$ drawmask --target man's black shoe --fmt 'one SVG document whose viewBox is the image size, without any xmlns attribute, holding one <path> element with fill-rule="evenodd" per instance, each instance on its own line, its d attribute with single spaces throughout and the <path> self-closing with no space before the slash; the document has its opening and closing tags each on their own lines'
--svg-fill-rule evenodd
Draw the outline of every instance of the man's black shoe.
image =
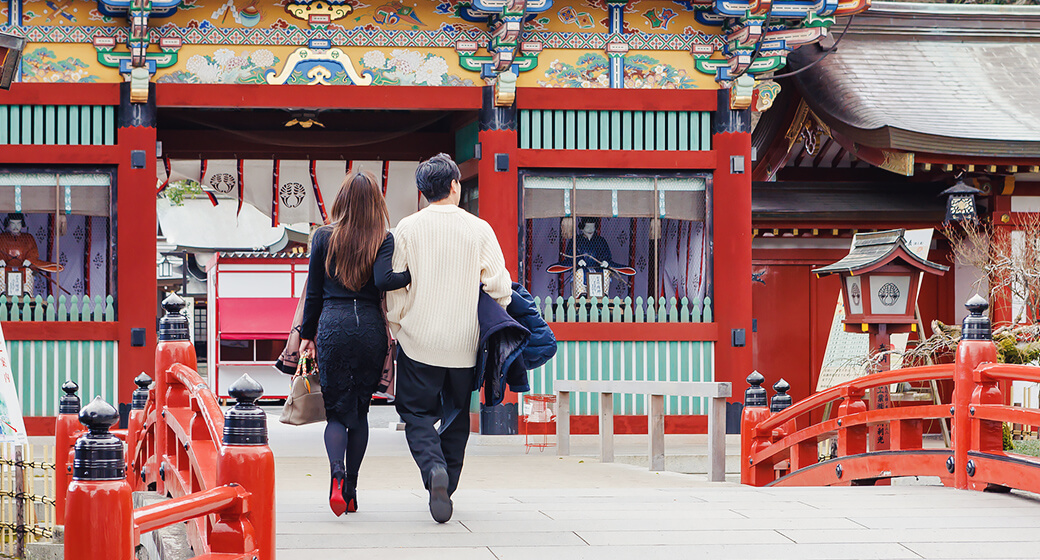
<svg viewBox="0 0 1040 560">
<path fill-rule="evenodd" d="M 434 520 L 439 523 L 444 523 L 450 520 L 452 513 L 452 503 L 447 493 L 448 483 L 448 476 L 445 468 L 440 466 L 435 466 L 431 472 L 429 491 L 430 495 L 429 505 L 431 514 Z"/>
</svg>

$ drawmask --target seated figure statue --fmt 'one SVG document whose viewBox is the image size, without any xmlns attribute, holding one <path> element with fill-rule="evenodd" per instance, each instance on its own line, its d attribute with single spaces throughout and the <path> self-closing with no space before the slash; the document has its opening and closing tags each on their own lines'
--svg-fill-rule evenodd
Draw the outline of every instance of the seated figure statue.
<svg viewBox="0 0 1040 560">
<path fill-rule="evenodd" d="M 10 213 L 5 222 L 5 231 L 0 234 L 0 293 L 10 296 L 34 295 L 34 271 L 53 272 L 62 270 L 61 265 L 41 260 L 35 238 L 25 230 L 25 219 L 22 213 Z"/>
</svg>

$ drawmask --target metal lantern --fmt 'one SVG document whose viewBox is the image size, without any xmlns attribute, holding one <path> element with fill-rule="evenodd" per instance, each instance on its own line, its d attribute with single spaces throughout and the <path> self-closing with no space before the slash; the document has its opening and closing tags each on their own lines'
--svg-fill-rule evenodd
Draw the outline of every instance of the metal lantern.
<svg viewBox="0 0 1040 560">
<path fill-rule="evenodd" d="M 0 89 L 9 89 L 14 77 L 17 72 L 21 54 L 27 41 L 25 38 L 1 32 L 0 33 Z"/>
<path fill-rule="evenodd" d="M 916 255 L 906 247 L 903 237 L 904 230 L 900 229 L 855 235 L 850 253 L 838 262 L 812 271 L 819 277 L 838 273 L 842 280 L 842 291 L 846 312 L 846 331 L 867 331 L 871 325 L 905 326 L 912 330 L 916 324 L 915 304 L 920 283 L 919 278 L 921 272 L 943 275 L 948 267 L 931 262 Z"/>
<path fill-rule="evenodd" d="M 976 206 L 975 195 L 983 192 L 978 189 L 968 185 L 964 181 L 959 179 L 956 184 L 942 192 L 939 196 L 947 196 L 947 207 L 945 221 L 947 223 L 955 221 L 973 221 L 977 219 L 977 210 Z"/>
</svg>

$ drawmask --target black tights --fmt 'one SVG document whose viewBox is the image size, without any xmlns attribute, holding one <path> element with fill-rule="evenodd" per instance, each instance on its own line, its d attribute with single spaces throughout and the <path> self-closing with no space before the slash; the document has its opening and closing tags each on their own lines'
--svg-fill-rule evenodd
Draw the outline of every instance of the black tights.
<svg viewBox="0 0 1040 560">
<path fill-rule="evenodd" d="M 369 438 L 369 427 L 366 417 L 356 428 L 348 429 L 342 422 L 329 417 L 324 434 L 325 444 L 330 463 L 334 465 L 343 463 L 345 458 L 346 473 L 356 475 L 359 471 L 367 446 Z"/>
</svg>

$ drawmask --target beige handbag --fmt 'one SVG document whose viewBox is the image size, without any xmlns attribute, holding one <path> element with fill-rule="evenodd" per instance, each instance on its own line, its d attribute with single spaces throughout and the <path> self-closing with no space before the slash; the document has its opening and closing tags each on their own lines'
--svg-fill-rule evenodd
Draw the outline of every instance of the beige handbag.
<svg viewBox="0 0 1040 560">
<path fill-rule="evenodd" d="M 312 356 L 306 354 L 300 358 L 296 373 L 291 380 L 290 391 L 283 408 L 279 421 L 291 425 L 303 425 L 326 420 L 324 404 L 316 362 Z"/>
</svg>

